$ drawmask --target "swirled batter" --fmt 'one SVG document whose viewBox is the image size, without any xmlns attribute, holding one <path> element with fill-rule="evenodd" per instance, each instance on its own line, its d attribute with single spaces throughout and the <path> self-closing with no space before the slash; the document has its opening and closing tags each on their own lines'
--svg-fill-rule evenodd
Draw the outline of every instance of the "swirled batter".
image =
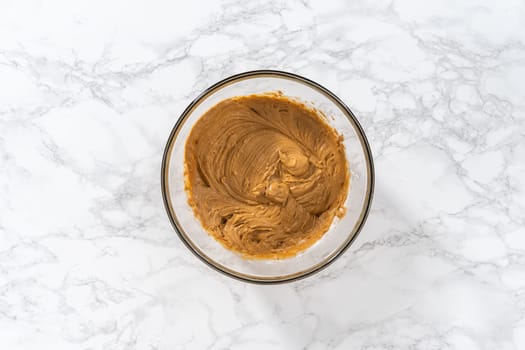
<svg viewBox="0 0 525 350">
<path fill-rule="evenodd" d="M 316 111 L 299 102 L 285 97 L 278 93 L 234 97 L 221 101 L 205 113 L 193 127 L 185 146 L 185 180 L 189 203 L 205 229 L 224 246 L 249 258 L 283 258 L 293 256 L 315 243 L 328 229 L 335 216 L 345 215 L 343 205 L 348 192 L 349 172 L 341 137 L 330 127 Z"/>
</svg>

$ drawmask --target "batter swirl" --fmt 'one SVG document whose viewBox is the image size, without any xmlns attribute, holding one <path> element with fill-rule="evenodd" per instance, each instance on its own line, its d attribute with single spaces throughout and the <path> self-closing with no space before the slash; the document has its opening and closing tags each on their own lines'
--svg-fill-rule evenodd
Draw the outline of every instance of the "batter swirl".
<svg viewBox="0 0 525 350">
<path fill-rule="evenodd" d="M 185 148 L 185 183 L 190 205 L 203 226 L 212 236 L 227 248 L 250 258 L 284 258 L 293 256 L 315 243 L 328 229 L 336 215 L 344 215 L 343 204 L 348 193 L 349 172 L 341 137 L 312 109 L 303 104 L 276 93 L 234 97 L 221 101 L 205 113 L 193 126 Z"/>
</svg>

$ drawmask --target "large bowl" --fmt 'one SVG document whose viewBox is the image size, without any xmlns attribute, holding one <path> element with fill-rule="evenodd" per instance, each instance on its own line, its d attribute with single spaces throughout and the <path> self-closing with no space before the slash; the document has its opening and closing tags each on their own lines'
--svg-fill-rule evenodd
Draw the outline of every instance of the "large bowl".
<svg viewBox="0 0 525 350">
<path fill-rule="evenodd" d="M 281 283 L 295 280 L 311 275 L 327 266 L 343 253 L 353 242 L 363 226 L 370 208 L 374 184 L 374 173 L 371 151 L 363 130 L 357 119 L 347 106 L 336 96 L 324 87 L 306 78 L 287 72 L 268 70 L 259 70 L 234 75 L 215 84 L 206 90 L 187 107 L 173 128 L 168 140 L 163 156 L 161 180 L 164 203 L 170 220 L 176 232 L 187 247 L 199 258 L 214 269 L 227 275 L 244 281 L 258 283 Z M 345 205 L 347 212 L 342 218 L 335 218 L 330 228 L 322 238 L 308 249 L 291 258 L 279 260 L 250 260 L 226 249 L 204 230 L 188 203 L 188 199 L 184 189 L 184 151 L 186 141 L 195 122 L 211 107 L 222 100 L 235 96 L 263 93 L 280 90 L 285 96 L 302 101 L 320 111 L 327 117 L 327 122 L 342 135 L 351 176 L 349 190 Z"/>
</svg>

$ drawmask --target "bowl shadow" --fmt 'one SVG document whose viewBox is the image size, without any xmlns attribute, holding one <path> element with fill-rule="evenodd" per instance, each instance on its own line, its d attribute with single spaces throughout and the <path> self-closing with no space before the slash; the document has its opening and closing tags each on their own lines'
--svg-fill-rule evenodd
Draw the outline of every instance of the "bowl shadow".
<svg viewBox="0 0 525 350">
<path fill-rule="evenodd" d="M 269 286 L 249 285 L 247 293 L 255 293 L 257 302 L 271 311 L 268 315 L 266 311 L 265 321 L 279 325 L 279 336 L 274 341 L 289 349 L 330 348 L 338 346 L 353 333 L 368 327 L 377 328 L 380 324 L 399 317 L 408 316 L 409 310 L 427 286 L 409 278 L 417 272 L 418 259 L 429 252 L 427 238 L 430 232 L 425 232 L 418 223 L 419 219 L 404 210 L 403 200 L 390 195 L 388 190 L 379 186 L 376 190 L 370 214 L 362 231 L 349 249 L 329 267 L 315 275 L 293 283 Z"/>
</svg>

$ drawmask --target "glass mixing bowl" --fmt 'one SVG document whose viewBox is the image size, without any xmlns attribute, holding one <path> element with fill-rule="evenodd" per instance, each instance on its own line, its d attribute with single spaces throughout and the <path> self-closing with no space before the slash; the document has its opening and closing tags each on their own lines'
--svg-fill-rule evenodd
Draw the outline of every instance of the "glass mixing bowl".
<svg viewBox="0 0 525 350">
<path fill-rule="evenodd" d="M 374 172 L 371 151 L 363 130 L 353 113 L 338 97 L 317 83 L 303 77 L 287 72 L 268 70 L 259 70 L 234 75 L 215 84 L 202 93 L 188 106 L 174 126 L 167 142 L 163 157 L 161 179 L 163 199 L 168 216 L 176 232 L 187 247 L 199 258 L 214 269 L 232 277 L 248 282 L 261 283 L 281 283 L 295 280 L 311 275 L 327 266 L 343 253 L 352 243 L 363 226 L 370 208 L 374 185 Z M 249 260 L 225 248 L 203 229 L 188 203 L 187 195 L 184 189 L 184 151 L 186 141 L 195 122 L 210 108 L 220 101 L 234 96 L 247 95 L 280 90 L 284 96 L 297 99 L 324 113 L 328 123 L 342 135 L 350 172 L 350 182 L 349 191 L 345 204 L 348 212 L 341 218 L 335 217 L 331 226 L 322 238 L 309 248 L 294 257 L 280 260 Z"/>
</svg>

